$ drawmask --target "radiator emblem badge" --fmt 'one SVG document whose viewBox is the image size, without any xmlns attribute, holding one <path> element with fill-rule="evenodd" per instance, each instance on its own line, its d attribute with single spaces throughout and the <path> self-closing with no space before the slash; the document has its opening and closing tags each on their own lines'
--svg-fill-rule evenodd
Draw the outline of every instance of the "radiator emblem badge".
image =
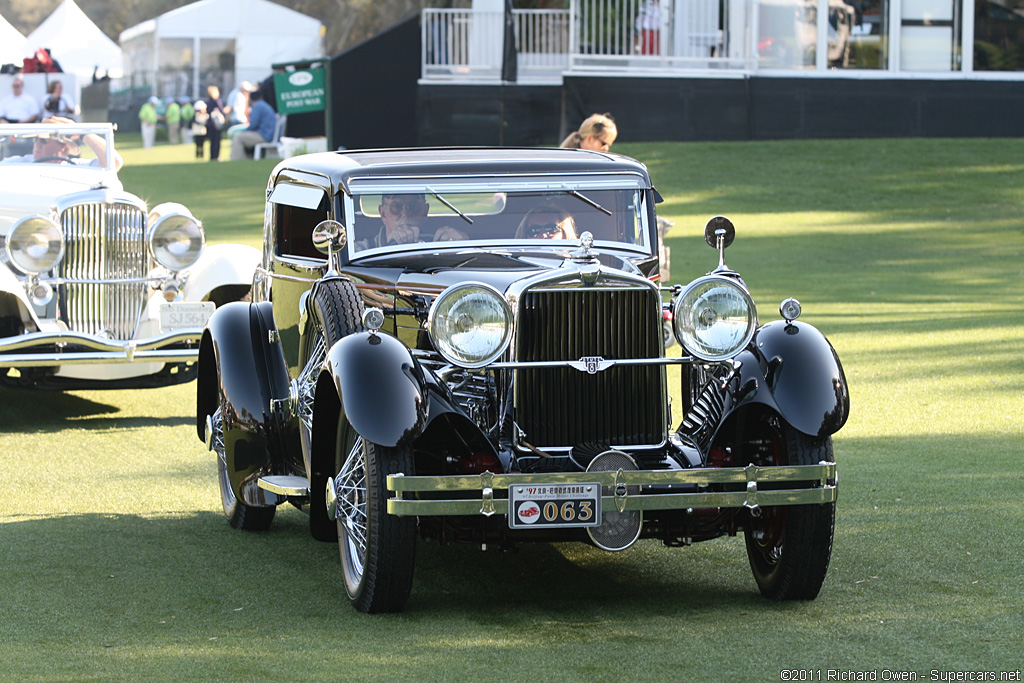
<svg viewBox="0 0 1024 683">
<path fill-rule="evenodd" d="M 583 357 L 577 362 L 569 364 L 578 370 L 587 372 L 589 374 L 595 374 L 608 368 L 614 363 L 607 361 L 602 357 L 596 355 L 591 357 Z"/>
</svg>

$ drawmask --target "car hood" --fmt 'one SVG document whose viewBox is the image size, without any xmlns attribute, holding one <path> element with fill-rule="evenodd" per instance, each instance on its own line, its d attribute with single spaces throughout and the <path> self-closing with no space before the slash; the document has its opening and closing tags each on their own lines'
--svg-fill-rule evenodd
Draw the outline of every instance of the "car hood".
<svg viewBox="0 0 1024 683">
<path fill-rule="evenodd" d="M 365 260 L 349 268 L 353 273 L 372 281 L 394 283 L 399 291 L 440 292 L 451 285 L 469 281 L 485 282 L 504 292 L 515 282 L 562 266 L 572 250 L 567 249 L 551 250 L 515 249 L 455 249 L 412 254 L 384 255 Z M 602 268 L 619 270 L 640 276 L 639 271 L 626 256 L 613 253 L 598 252 Z"/>
<path fill-rule="evenodd" d="M 70 167 L 46 164 L 2 164 L 0 168 L 0 235 L 8 233 L 14 222 L 25 215 L 49 212 L 61 196 L 81 192 L 100 185 L 120 192 L 123 188 L 115 173 L 99 168 Z"/>
</svg>

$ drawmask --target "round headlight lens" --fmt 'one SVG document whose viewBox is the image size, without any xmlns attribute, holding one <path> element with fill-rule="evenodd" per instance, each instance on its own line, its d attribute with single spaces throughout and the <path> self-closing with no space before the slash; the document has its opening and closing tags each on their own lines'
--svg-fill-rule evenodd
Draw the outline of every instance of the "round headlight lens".
<svg viewBox="0 0 1024 683">
<path fill-rule="evenodd" d="M 64 242 L 61 230 L 54 222 L 42 216 L 29 216 L 16 223 L 8 236 L 7 247 L 12 262 L 25 273 L 37 274 L 49 271 L 60 261 L 64 252 Z"/>
<path fill-rule="evenodd" d="M 495 360 L 506 348 L 511 338 L 512 322 L 511 308 L 500 292 L 490 286 L 480 283 L 464 283 L 447 288 L 433 304 L 428 319 L 428 330 L 434 346 L 444 358 L 457 365 L 471 368 L 483 366 Z"/>
<path fill-rule="evenodd" d="M 204 235 L 200 223 L 188 213 L 170 213 L 159 218 L 151 225 L 149 243 L 154 257 L 161 266 L 173 271 L 177 271 L 190 267 L 199 259 L 204 246 Z"/>
<path fill-rule="evenodd" d="M 723 360 L 730 357 L 742 349 L 750 342 L 756 327 L 756 310 L 750 295 L 742 286 L 730 279 L 716 276 L 699 279 L 690 284 L 677 301 L 673 320 L 677 337 L 684 348 L 695 357 L 711 361 Z"/>
</svg>

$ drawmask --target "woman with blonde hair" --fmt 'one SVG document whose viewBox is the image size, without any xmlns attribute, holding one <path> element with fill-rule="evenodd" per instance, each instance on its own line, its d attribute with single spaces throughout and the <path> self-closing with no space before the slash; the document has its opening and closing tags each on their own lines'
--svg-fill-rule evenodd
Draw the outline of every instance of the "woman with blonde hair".
<svg viewBox="0 0 1024 683">
<path fill-rule="evenodd" d="M 543 204 L 532 209 L 525 215 L 518 227 L 515 235 L 516 239 L 574 239 L 578 237 L 574 220 L 569 212 L 553 204 Z"/>
<path fill-rule="evenodd" d="M 613 119 L 609 113 L 599 114 L 595 113 L 583 121 L 578 131 L 572 133 L 561 143 L 560 148 L 571 148 L 586 149 L 596 151 L 608 151 L 617 136 L 617 128 Z"/>
</svg>

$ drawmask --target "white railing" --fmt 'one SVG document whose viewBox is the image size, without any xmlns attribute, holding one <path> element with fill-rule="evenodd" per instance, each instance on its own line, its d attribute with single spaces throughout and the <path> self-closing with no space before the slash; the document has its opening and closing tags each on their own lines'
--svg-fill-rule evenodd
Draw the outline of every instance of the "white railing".
<svg viewBox="0 0 1024 683">
<path fill-rule="evenodd" d="M 432 80 L 500 80 L 504 41 L 504 15 L 500 12 L 484 12 L 457 9 L 429 8 L 422 11 L 422 78 Z M 570 12 L 563 10 L 513 10 L 518 49 L 517 71 L 519 81 L 544 80 L 557 80 L 569 66 L 570 34 Z"/>
<path fill-rule="evenodd" d="M 750 47 L 755 3 L 751 0 L 572 0 L 569 10 L 513 10 L 518 50 L 518 81 L 557 83 L 566 71 L 652 70 L 673 71 L 696 69 L 747 69 L 753 66 Z M 434 8 L 422 10 L 422 78 L 428 81 L 500 81 L 504 40 L 504 15 L 500 12 Z"/>
<path fill-rule="evenodd" d="M 667 70 L 723 68 L 742 69 L 751 67 L 749 40 L 754 4 L 750 0 L 577 0 L 573 4 L 576 29 L 573 34 L 579 41 L 572 45 L 570 62 L 572 70 L 641 70 L 646 69 Z"/>
</svg>

